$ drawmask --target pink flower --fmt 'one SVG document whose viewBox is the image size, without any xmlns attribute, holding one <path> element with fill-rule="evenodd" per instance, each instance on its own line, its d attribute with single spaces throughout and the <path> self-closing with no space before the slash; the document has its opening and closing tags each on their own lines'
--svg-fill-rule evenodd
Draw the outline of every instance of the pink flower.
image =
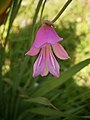
<svg viewBox="0 0 90 120">
<path fill-rule="evenodd" d="M 39 55 L 37 59 L 34 64 L 33 71 L 33 77 L 35 77 L 39 75 L 44 76 L 46 76 L 48 73 L 49 72 L 56 77 L 59 77 L 60 75 L 60 67 L 54 55 L 55 54 L 57 57 L 63 60 L 68 59 L 69 57 L 68 53 L 65 50 L 59 43 L 59 41 L 63 40 L 64 39 L 58 36 L 58 35 L 53 28 L 53 27 L 46 24 L 43 24 L 39 30 L 38 31 L 36 35 L 35 41 L 34 42 L 31 48 L 26 54 L 26 55 L 33 56 L 37 55 L 39 53 Z M 38 52 L 40 51 L 40 53 Z M 54 54 L 52 53 L 54 52 Z"/>
</svg>

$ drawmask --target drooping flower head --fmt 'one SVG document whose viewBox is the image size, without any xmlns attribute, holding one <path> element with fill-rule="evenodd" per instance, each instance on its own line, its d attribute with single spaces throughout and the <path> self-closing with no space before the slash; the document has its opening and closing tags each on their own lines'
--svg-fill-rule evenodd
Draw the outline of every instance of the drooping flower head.
<svg viewBox="0 0 90 120">
<path fill-rule="evenodd" d="M 54 26 L 51 26 L 47 24 L 43 24 L 39 29 L 36 35 L 35 41 L 34 42 L 31 48 L 26 54 L 26 55 L 33 56 L 37 55 L 39 52 L 39 55 L 37 59 L 34 64 L 33 69 L 33 77 L 35 77 L 39 75 L 44 76 L 46 76 L 48 73 L 49 72 L 56 77 L 59 77 L 60 75 L 60 67 L 54 55 L 55 54 L 57 57 L 63 60 L 68 59 L 69 57 L 68 53 L 65 50 L 59 43 L 59 41 L 61 41 L 64 39 L 60 37 L 59 37 L 57 33 L 55 31 L 53 27 Z M 52 53 L 54 52 L 54 54 Z"/>
</svg>

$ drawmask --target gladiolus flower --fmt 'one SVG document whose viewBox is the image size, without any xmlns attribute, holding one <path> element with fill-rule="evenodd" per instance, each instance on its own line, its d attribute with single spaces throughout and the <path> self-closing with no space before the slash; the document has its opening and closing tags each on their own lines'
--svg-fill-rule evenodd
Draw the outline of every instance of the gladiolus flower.
<svg viewBox="0 0 90 120">
<path fill-rule="evenodd" d="M 61 41 L 64 39 L 60 37 L 59 37 L 57 33 L 55 31 L 53 27 L 46 24 L 43 24 L 39 29 L 36 35 L 36 37 L 34 42 L 31 48 L 26 54 L 26 55 L 33 56 L 37 55 L 39 52 L 39 55 L 37 59 L 34 64 L 33 69 L 33 77 L 35 77 L 39 75 L 44 76 L 46 76 L 48 73 L 49 72 L 56 77 L 59 77 L 60 75 L 60 67 L 54 55 L 55 54 L 57 57 L 63 60 L 68 59 L 69 57 L 68 53 L 65 50 L 59 43 L 59 41 Z M 54 54 L 52 53 L 54 52 Z"/>
</svg>

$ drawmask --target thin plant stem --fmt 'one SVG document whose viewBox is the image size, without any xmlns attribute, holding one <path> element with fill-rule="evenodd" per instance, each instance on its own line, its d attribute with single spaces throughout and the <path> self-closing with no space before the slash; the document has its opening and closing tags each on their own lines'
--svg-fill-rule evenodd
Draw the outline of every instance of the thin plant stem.
<svg viewBox="0 0 90 120">
<path fill-rule="evenodd" d="M 68 0 L 63 7 L 58 13 L 55 17 L 51 22 L 53 23 L 58 19 L 68 6 L 71 2 L 73 0 Z"/>
<path fill-rule="evenodd" d="M 32 30 L 31 35 L 32 37 L 30 39 L 30 43 L 32 44 L 34 38 L 35 26 L 38 15 L 39 12 L 42 4 L 43 2 L 43 0 L 39 0 L 38 4 L 37 5 L 33 19 L 32 24 Z"/>
<path fill-rule="evenodd" d="M 42 20 L 43 10 L 44 12 L 45 5 L 47 1 L 48 0 L 44 0 L 44 2 L 42 6 L 40 18 L 40 22 Z"/>
</svg>

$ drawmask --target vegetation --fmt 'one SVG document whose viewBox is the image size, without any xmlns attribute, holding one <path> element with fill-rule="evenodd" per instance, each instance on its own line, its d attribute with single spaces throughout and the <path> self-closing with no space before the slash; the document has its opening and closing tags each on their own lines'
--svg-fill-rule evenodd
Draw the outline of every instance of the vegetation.
<svg viewBox="0 0 90 120">
<path fill-rule="evenodd" d="M 39 77 L 33 78 L 32 75 L 33 64 L 37 56 L 35 57 L 31 57 L 25 56 L 25 54 L 31 46 L 34 40 L 36 33 L 38 29 L 41 25 L 41 21 L 48 19 L 48 20 L 52 20 L 66 1 L 54 0 L 50 0 L 46 1 L 45 5 L 43 5 L 45 0 L 13 0 L 3 22 L 5 23 L 0 26 L 0 120 L 59 120 L 89 120 L 90 118 L 90 64 L 89 66 L 90 60 L 90 43 L 89 26 L 90 22 L 89 17 L 89 0 L 76 0 L 78 1 L 73 0 L 65 11 L 62 15 L 55 23 L 55 29 L 60 36 L 64 38 L 64 41 L 60 43 L 65 47 L 69 54 L 71 58 L 65 61 L 58 60 L 61 67 L 61 75 L 58 79 L 49 74 L 48 76 L 44 77 Z M 43 8 L 43 15 L 42 11 Z"/>
</svg>

